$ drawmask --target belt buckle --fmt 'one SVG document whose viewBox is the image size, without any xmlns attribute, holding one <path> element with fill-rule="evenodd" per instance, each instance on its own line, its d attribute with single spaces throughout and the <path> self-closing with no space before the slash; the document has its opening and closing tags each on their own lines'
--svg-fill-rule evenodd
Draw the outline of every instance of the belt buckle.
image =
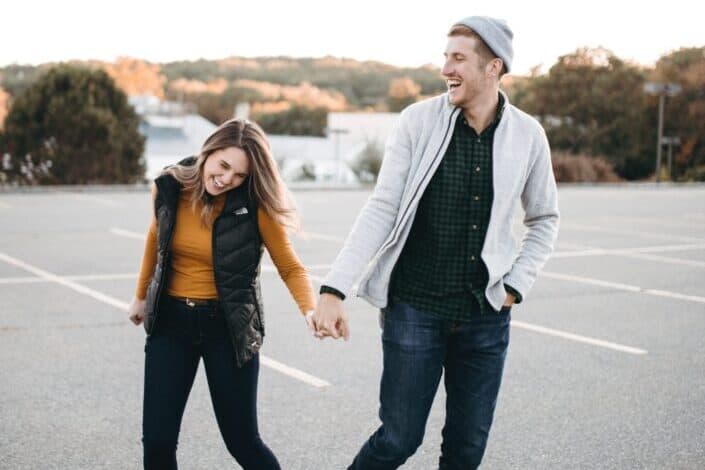
<svg viewBox="0 0 705 470">
<path fill-rule="evenodd" d="M 185 298 L 184 301 L 185 302 L 187 306 L 192 308 L 196 306 L 196 303 L 192 300 L 188 298 Z"/>
</svg>

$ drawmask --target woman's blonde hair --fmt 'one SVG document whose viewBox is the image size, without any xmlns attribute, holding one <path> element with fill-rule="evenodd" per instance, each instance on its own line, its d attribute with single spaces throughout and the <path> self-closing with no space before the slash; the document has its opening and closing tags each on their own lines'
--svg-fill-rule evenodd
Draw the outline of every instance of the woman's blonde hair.
<svg viewBox="0 0 705 470">
<path fill-rule="evenodd" d="M 205 162 L 210 155 L 217 151 L 234 146 L 244 151 L 249 161 L 249 174 L 243 184 L 247 185 L 250 198 L 272 218 L 294 232 L 300 228 L 300 221 L 292 198 L 281 177 L 264 132 L 256 123 L 242 119 L 231 119 L 222 124 L 206 139 L 194 165 L 176 164 L 165 169 L 162 173 L 172 175 L 190 194 L 190 201 L 195 211 L 200 201 L 202 203 L 201 220 L 205 226 L 211 226 L 215 218 L 213 198 L 205 189 L 203 170 Z"/>
</svg>

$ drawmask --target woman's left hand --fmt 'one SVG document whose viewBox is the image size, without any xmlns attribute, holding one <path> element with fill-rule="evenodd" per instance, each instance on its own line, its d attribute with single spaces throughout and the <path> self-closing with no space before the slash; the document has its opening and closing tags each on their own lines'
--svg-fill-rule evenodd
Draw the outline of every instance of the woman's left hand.
<svg viewBox="0 0 705 470">
<path fill-rule="evenodd" d="M 309 330 L 311 334 L 315 336 L 316 329 L 313 320 L 314 310 L 309 310 L 305 315 L 305 321 Z"/>
</svg>

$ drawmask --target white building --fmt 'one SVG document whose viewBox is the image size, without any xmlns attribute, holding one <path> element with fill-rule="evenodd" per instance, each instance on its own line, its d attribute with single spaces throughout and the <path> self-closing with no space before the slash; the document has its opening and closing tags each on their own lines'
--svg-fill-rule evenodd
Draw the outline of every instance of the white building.
<svg viewBox="0 0 705 470">
<path fill-rule="evenodd" d="M 382 149 L 398 117 L 397 113 L 328 113 L 328 137 L 268 135 L 274 158 L 279 162 L 284 179 L 288 181 L 311 179 L 317 182 L 352 184 L 359 182 L 351 168 L 363 150 L 370 144 Z M 129 99 L 141 118 L 140 132 L 146 137 L 145 151 L 146 177 L 152 180 L 166 166 L 188 156 L 197 154 L 205 140 L 217 127 L 188 107 L 175 102 L 160 102 L 156 97 L 136 96 Z"/>
</svg>

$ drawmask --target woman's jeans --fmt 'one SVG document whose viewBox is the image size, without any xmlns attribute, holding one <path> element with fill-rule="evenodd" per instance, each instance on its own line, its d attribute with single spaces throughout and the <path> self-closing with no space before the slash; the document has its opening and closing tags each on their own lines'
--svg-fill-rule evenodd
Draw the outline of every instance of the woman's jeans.
<svg viewBox="0 0 705 470">
<path fill-rule="evenodd" d="M 212 402 L 220 432 L 230 453 L 244 469 L 280 469 L 279 464 L 270 450 L 262 441 L 258 432 L 256 405 L 259 360 L 257 355 L 239 369 L 236 364 L 233 349 L 223 313 L 217 302 L 190 307 L 183 302 L 164 295 L 154 333 L 146 339 L 143 423 L 144 469 L 177 469 L 176 448 L 183 413 L 201 358 L 203 359 Z"/>
<path fill-rule="evenodd" d="M 510 320 L 510 308 L 503 308 L 500 312 L 474 316 L 467 322 L 450 321 L 415 309 L 408 304 L 394 303 L 382 312 L 383 334 L 383 373 L 381 382 L 379 414 L 382 424 L 361 449 L 350 468 L 362 470 L 397 469 L 416 451 L 422 441 L 428 416 L 443 372 L 446 391 L 446 414 L 442 437 L 440 469 L 473 469 L 479 466 L 484 453 L 499 391 L 509 338 Z"/>
</svg>

